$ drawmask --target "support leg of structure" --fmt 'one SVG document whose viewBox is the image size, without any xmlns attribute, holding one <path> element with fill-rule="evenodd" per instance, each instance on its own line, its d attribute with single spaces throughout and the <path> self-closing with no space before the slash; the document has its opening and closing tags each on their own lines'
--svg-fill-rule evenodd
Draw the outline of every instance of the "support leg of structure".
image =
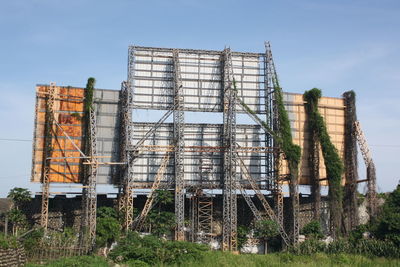
<svg viewBox="0 0 400 267">
<path fill-rule="evenodd" d="M 119 203 L 118 203 L 120 212 L 123 214 L 123 228 L 126 232 L 131 228 L 133 221 L 133 162 L 134 152 L 129 150 L 131 141 L 132 133 L 132 128 L 131 124 L 132 118 L 130 104 L 132 101 L 132 89 L 129 83 L 123 82 L 121 86 L 121 119 L 120 140 L 121 144 L 120 149 L 120 162 L 126 162 L 127 164 L 121 167 L 120 170 L 121 179 L 120 183 L 122 188 L 122 194 L 119 198 Z"/>
<path fill-rule="evenodd" d="M 42 181 L 41 218 L 40 223 L 43 228 L 47 231 L 48 223 L 49 196 L 50 179 L 49 178 L 50 172 L 52 144 L 53 135 L 54 129 L 53 130 L 54 116 L 54 106 L 56 91 L 56 87 L 55 83 L 50 83 L 50 84 L 46 101 L 46 110 L 45 141 L 45 153 L 43 154 L 44 170 Z"/>
<path fill-rule="evenodd" d="M 184 202 L 185 198 L 184 185 L 184 164 L 183 160 L 184 146 L 184 129 L 183 92 L 179 61 L 179 52 L 175 49 L 173 53 L 174 77 L 174 109 L 173 113 L 174 129 L 175 157 L 175 206 L 176 224 L 175 239 L 182 242 L 185 238 L 184 229 Z"/>
<path fill-rule="evenodd" d="M 223 128 L 223 145 L 225 149 L 223 159 L 223 231 L 222 250 L 237 251 L 237 206 L 236 183 L 236 163 L 235 159 L 236 151 L 236 93 L 233 89 L 233 74 L 231 52 L 229 48 L 224 50 L 223 61 L 223 85 L 224 91 Z"/>
<path fill-rule="evenodd" d="M 356 115 L 355 96 L 353 92 L 347 92 L 343 94 L 345 102 L 345 146 L 344 144 L 345 152 L 345 180 L 346 182 L 345 187 L 344 204 L 343 202 L 345 216 L 343 216 L 344 224 L 346 233 L 348 233 L 358 225 L 358 216 L 357 185 L 358 175 L 357 171 L 358 167 L 357 160 L 357 141 L 355 133 L 354 124 L 357 119 Z"/>
</svg>

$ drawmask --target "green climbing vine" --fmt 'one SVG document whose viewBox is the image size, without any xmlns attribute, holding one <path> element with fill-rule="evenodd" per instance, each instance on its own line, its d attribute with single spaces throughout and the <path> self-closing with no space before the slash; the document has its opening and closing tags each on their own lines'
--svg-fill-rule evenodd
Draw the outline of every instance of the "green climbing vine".
<svg viewBox="0 0 400 267">
<path fill-rule="evenodd" d="M 343 189 L 341 184 L 342 178 L 342 174 L 344 170 L 343 164 L 340 158 L 337 150 L 331 141 L 326 125 L 322 116 L 318 110 L 318 102 L 321 97 L 321 89 L 314 88 L 304 93 L 303 98 L 307 103 L 305 105 L 306 111 L 309 118 L 310 128 L 314 129 L 319 139 L 326 168 L 326 172 L 329 184 L 329 196 L 331 217 L 333 233 L 334 235 L 340 231 L 341 219 L 343 195 Z"/>
<path fill-rule="evenodd" d="M 96 81 L 95 78 L 91 77 L 90 77 L 87 82 L 85 93 L 85 103 L 84 101 L 85 112 L 88 112 L 93 109 L 93 102 L 94 90 L 94 86 Z"/>
</svg>

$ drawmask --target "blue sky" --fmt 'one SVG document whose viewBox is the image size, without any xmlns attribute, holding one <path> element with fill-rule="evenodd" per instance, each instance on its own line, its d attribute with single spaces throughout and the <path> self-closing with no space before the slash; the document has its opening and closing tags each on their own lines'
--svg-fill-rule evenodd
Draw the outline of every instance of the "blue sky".
<svg viewBox="0 0 400 267">
<path fill-rule="evenodd" d="M 400 104 L 400 93 L 398 89 L 400 82 L 400 2 L 395 0 L 365 1 L 314 1 L 310 0 L 284 1 L 268 1 L 150 0 L 146 1 L 38 0 L 0 0 L 0 122 L 0 139 L 13 138 L 32 139 L 35 84 L 54 82 L 61 85 L 84 86 L 87 78 L 92 76 L 97 78 L 97 87 L 102 88 L 118 89 L 122 80 L 126 79 L 127 49 L 130 44 L 149 46 L 207 49 L 222 50 L 226 45 L 237 51 L 262 52 L 265 39 L 271 41 L 274 57 L 281 83 L 286 91 L 302 93 L 313 87 L 321 88 L 325 96 L 340 96 L 344 91 L 352 89 L 357 92 L 358 114 L 372 151 L 377 168 L 379 191 L 393 190 L 400 179 L 398 168 L 400 164 Z M 0 197 L 4 197 L 13 186 L 28 187 L 36 193 L 40 187 L 29 183 L 32 147 L 30 142 L 15 142 L 0 140 Z M 365 169 L 361 161 L 360 168 Z"/>
</svg>

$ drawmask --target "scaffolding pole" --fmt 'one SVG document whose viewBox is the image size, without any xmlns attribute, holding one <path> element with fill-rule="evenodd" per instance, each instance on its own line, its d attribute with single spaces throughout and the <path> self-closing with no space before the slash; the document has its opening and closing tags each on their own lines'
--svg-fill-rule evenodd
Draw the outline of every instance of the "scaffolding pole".
<svg viewBox="0 0 400 267">
<path fill-rule="evenodd" d="M 271 173 L 270 183 L 274 200 L 274 210 L 280 224 L 283 224 L 283 202 L 282 183 L 280 180 L 280 173 L 282 161 L 282 153 L 277 143 L 271 134 L 266 134 L 267 146 L 274 147 L 274 153 L 268 157 L 269 172 Z M 275 68 L 271 48 L 269 42 L 265 42 L 265 71 L 266 95 L 267 125 L 275 132 L 279 132 L 279 115 L 275 98 L 275 92 L 274 79 L 276 79 L 275 74 Z"/>
<path fill-rule="evenodd" d="M 45 141 L 45 152 L 43 156 L 44 166 L 44 170 L 42 180 L 42 189 L 41 212 L 41 216 L 40 223 L 43 228 L 47 231 L 48 223 L 49 196 L 50 178 L 49 180 L 51 160 L 50 158 L 52 149 L 52 139 L 54 131 L 53 127 L 54 119 L 54 106 L 56 90 L 56 84 L 52 82 L 49 87 L 48 95 L 47 96 L 46 110 Z"/>
<path fill-rule="evenodd" d="M 231 53 L 231 49 L 227 48 L 224 51 L 222 60 L 223 64 L 223 87 L 224 91 L 223 108 L 223 145 L 225 149 L 223 157 L 223 231 L 222 250 L 227 251 L 237 251 L 237 207 L 236 182 L 236 166 L 235 162 L 236 144 L 236 90 L 233 90 L 233 73 Z"/>
<path fill-rule="evenodd" d="M 299 175 L 295 175 L 292 173 L 290 173 L 288 181 L 289 185 L 290 203 L 290 211 L 289 230 L 292 242 L 294 244 L 298 243 L 299 229 L 299 224 L 298 220 L 299 214 L 299 193 L 297 177 Z M 268 67 L 268 72 L 271 78 L 272 84 L 274 88 L 274 95 L 276 94 L 275 87 L 279 86 L 277 74 L 275 66 L 273 59 L 271 47 L 269 42 L 265 43 L 267 57 Z M 274 117 L 275 120 L 274 127 L 277 127 L 274 132 L 280 132 L 279 117 L 283 115 L 275 108 L 276 113 Z M 280 176 L 277 180 L 279 184 L 281 181 Z"/>
<path fill-rule="evenodd" d="M 174 49 L 173 54 L 174 78 L 174 109 L 173 113 L 174 133 L 175 157 L 175 211 L 176 223 L 175 240 L 182 241 L 185 239 L 184 228 L 184 202 L 185 198 L 184 177 L 184 120 L 183 101 L 184 103 L 182 81 L 179 60 L 179 51 Z"/>
</svg>

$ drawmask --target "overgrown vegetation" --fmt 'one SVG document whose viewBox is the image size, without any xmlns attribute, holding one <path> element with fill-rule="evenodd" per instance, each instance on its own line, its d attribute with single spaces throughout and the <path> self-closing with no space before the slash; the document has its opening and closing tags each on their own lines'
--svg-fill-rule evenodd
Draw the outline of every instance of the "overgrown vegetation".
<svg viewBox="0 0 400 267">
<path fill-rule="evenodd" d="M 102 207 L 97 210 L 97 215 L 96 238 L 96 243 L 97 247 L 102 247 L 109 246 L 119 238 L 121 231 L 121 225 L 118 219 L 118 216 L 116 210 L 110 207 Z"/>
<path fill-rule="evenodd" d="M 205 252 L 208 251 L 208 247 L 204 245 L 194 243 L 173 241 L 166 241 L 150 235 L 142 237 L 136 232 L 128 232 L 125 238 L 119 240 L 117 246 L 111 251 L 109 255 L 112 260 L 119 263 L 126 263 L 133 260 L 137 263 L 142 262 L 149 265 L 174 264 L 187 264 L 188 262 L 201 260 Z"/>
<path fill-rule="evenodd" d="M 380 215 L 372 224 L 369 229 L 373 234 L 376 238 L 392 242 L 400 248 L 400 184 L 394 191 L 388 195 L 384 205 L 383 204 L 382 210 Z"/>
<path fill-rule="evenodd" d="M 13 236 L 7 236 L 3 234 L 5 233 L 0 233 L 0 248 L 5 249 L 12 248 L 16 248 L 18 243 L 17 242 L 16 238 Z"/>
<path fill-rule="evenodd" d="M 322 228 L 320 222 L 316 220 L 314 220 L 310 222 L 303 227 L 300 233 L 310 238 L 317 238 L 315 239 L 321 238 L 323 237 L 322 230 Z"/>
<path fill-rule="evenodd" d="M 174 199 L 172 192 L 165 190 L 155 190 L 157 206 L 149 213 L 148 218 L 149 229 L 151 233 L 159 237 L 164 236 L 171 234 L 175 227 L 175 215 L 173 212 L 165 211 L 164 208 L 169 204 L 173 203 Z"/>
<path fill-rule="evenodd" d="M 305 107 L 308 116 L 311 129 L 314 129 L 317 134 L 321 147 L 326 169 L 326 173 L 329 184 L 329 196 L 331 223 L 331 231 L 333 236 L 338 236 L 341 228 L 341 216 L 343 208 L 343 189 L 341 184 L 344 167 L 337 150 L 331 141 L 326 125 L 322 116 L 318 110 L 318 103 L 321 96 L 321 89 L 314 88 L 304 93 L 303 98 L 306 102 Z"/>
<path fill-rule="evenodd" d="M 95 78 L 91 77 L 89 77 L 87 83 L 85 93 L 85 99 L 84 104 L 85 112 L 90 112 L 88 111 L 93 110 L 93 104 L 94 90 L 95 82 L 96 82 Z"/>
</svg>

